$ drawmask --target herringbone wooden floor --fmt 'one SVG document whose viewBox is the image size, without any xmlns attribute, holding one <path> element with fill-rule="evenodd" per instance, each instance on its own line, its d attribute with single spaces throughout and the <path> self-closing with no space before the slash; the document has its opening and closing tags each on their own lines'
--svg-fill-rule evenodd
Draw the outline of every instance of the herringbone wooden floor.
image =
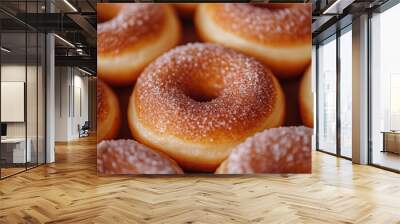
<svg viewBox="0 0 400 224">
<path fill-rule="evenodd" d="M 10 178 L 0 181 L 0 223 L 153 223 L 216 223 L 380 223 L 400 223 L 400 175 L 375 168 L 366 166 L 353 165 L 348 161 L 317 152 L 313 153 L 313 175 L 278 175 L 222 177 L 129 177 L 125 176 L 111 177 L 100 177 L 96 176 L 95 157 L 95 139 L 86 139 L 82 141 L 57 145 L 57 160 L 55 164 L 40 167 Z"/>
</svg>

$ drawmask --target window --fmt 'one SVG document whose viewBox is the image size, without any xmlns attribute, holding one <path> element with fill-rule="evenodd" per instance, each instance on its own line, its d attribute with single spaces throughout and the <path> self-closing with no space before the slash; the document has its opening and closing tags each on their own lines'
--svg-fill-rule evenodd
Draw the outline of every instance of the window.
<svg viewBox="0 0 400 224">
<path fill-rule="evenodd" d="M 0 147 L 0 177 L 1 179 L 37 166 L 41 164 L 45 163 L 45 67 L 45 34 L 35 29 L 30 27 L 6 13 L 0 11 L 0 81 L 1 99 L 8 99 L 8 101 L 2 100 L 0 107 L 0 111 L 2 115 L 0 121 L 2 128 L 2 137 Z M 17 3 L 10 1 L 0 1 L 0 7 L 7 6 L 10 10 L 18 8 L 19 16 L 24 16 L 24 13 L 39 13 L 44 2 L 42 1 L 26 2 L 21 1 Z"/>
<path fill-rule="evenodd" d="M 336 153 L 336 132 L 337 134 L 336 125 L 336 69 L 336 36 L 333 36 L 323 43 L 319 45 L 317 54 L 318 54 L 318 93 L 318 141 L 317 149 L 332 153 Z"/>
<path fill-rule="evenodd" d="M 400 94 L 400 67 L 399 58 L 400 46 L 398 42 L 400 38 L 400 30 L 395 28 L 400 20 L 400 6 L 399 4 L 381 13 L 375 14 L 371 19 L 371 77 L 370 118 L 371 122 L 370 129 L 370 136 L 372 143 L 370 151 L 370 160 L 372 164 L 400 171 L 400 102 L 399 98 Z"/>
<path fill-rule="evenodd" d="M 342 31 L 340 38 L 340 154 L 345 157 L 352 158 L 352 34 L 351 25 Z"/>
</svg>

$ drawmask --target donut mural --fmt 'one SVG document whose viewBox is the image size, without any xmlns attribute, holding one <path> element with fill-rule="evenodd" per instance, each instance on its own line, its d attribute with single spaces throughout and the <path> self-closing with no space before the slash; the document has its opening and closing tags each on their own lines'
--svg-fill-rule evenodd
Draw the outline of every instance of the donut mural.
<svg viewBox="0 0 400 224">
<path fill-rule="evenodd" d="M 272 173 L 311 173 L 312 141 L 314 120 L 311 63 L 312 38 L 311 31 L 311 3 L 177 3 L 173 4 L 135 3 L 97 3 L 97 74 L 97 169 L 99 175 L 121 174 L 167 174 L 171 175 L 194 174 L 249 174 Z"/>
</svg>

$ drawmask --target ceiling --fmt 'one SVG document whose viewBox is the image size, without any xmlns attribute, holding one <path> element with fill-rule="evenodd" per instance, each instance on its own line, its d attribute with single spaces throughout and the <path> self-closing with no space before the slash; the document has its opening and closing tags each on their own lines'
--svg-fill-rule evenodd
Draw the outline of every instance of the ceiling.
<svg viewBox="0 0 400 224">
<path fill-rule="evenodd" d="M 47 0 L 47 5 L 45 0 L 0 0 L 0 24 L 2 32 L 2 45 L 11 50 L 7 55 L 8 60 L 23 60 L 26 55 L 28 59 L 36 57 L 36 51 L 40 50 L 43 46 L 39 43 L 39 50 L 36 38 L 37 33 L 50 32 L 59 35 L 55 39 L 55 43 L 56 65 L 67 65 L 78 66 L 95 73 L 96 69 L 96 0 Z M 26 39 L 24 33 L 27 32 Z M 28 33 L 33 32 L 33 34 Z"/>
<path fill-rule="evenodd" d="M 313 39 L 313 43 L 317 43 L 336 32 L 336 30 L 341 29 L 350 24 L 351 24 L 353 17 L 356 17 L 363 13 L 374 10 L 390 0 L 312 0 L 313 6 L 313 18 L 312 25 Z"/>
<path fill-rule="evenodd" d="M 25 30 L 31 31 L 50 32 L 56 33 L 60 38 L 55 38 L 56 50 L 56 63 L 59 65 L 75 64 L 86 68 L 92 71 L 96 71 L 96 29 L 97 25 L 96 14 L 96 0 L 47 0 L 47 5 L 45 0 L 0 0 L 0 23 L 2 32 L 7 33 L 2 35 L 2 45 L 13 50 L 8 56 L 20 57 L 27 54 L 29 59 L 31 53 L 36 53 L 36 40 L 31 43 L 33 36 L 28 34 L 27 40 L 25 38 Z M 362 12 L 378 7 L 388 0 L 292 0 L 295 2 L 309 2 L 313 4 L 313 14 L 312 27 L 314 43 L 324 37 L 335 31 L 337 24 L 345 26 L 352 18 Z M 28 43 L 27 53 L 25 50 L 25 40 Z M 112 0 L 102 0 L 98 2 L 112 2 Z M 63 39 L 75 46 L 73 47 L 61 39 Z"/>
</svg>

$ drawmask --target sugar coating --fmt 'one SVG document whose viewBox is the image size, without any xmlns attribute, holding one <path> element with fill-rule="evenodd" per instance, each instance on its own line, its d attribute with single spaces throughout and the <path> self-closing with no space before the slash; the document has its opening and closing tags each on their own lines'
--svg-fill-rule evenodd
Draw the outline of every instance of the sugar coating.
<svg viewBox="0 0 400 224">
<path fill-rule="evenodd" d="M 108 102 L 106 98 L 106 88 L 108 88 L 105 83 L 98 79 L 97 82 L 97 118 L 99 121 L 104 119 L 106 118 L 108 113 L 109 113 L 109 106 Z"/>
<path fill-rule="evenodd" d="M 112 53 L 117 54 L 122 51 L 130 48 L 144 40 L 148 40 L 158 35 L 162 30 L 166 15 L 164 6 L 160 4 L 138 3 L 133 4 L 121 4 L 122 6 L 117 16 L 110 20 L 103 23 L 99 23 L 97 26 L 97 49 L 99 53 Z"/>
<path fill-rule="evenodd" d="M 97 168 L 99 173 L 110 174 L 180 174 L 184 172 L 176 165 L 174 161 L 147 147 L 133 140 L 107 140 L 100 142 L 97 146 Z"/>
<path fill-rule="evenodd" d="M 302 126 L 297 127 L 284 127 L 268 129 L 249 138 L 244 142 L 235 147 L 226 161 L 224 173 L 235 174 L 266 173 L 298 173 L 311 172 L 311 143 L 312 129 Z"/>
<path fill-rule="evenodd" d="M 165 54 L 148 66 L 139 78 L 135 87 L 135 102 L 138 118 L 146 127 L 161 135 L 172 135 L 181 139 L 197 142 L 219 142 L 236 140 L 241 141 L 258 130 L 262 124 L 272 111 L 277 99 L 277 88 L 273 80 L 272 73 L 265 67 L 254 59 L 241 54 L 235 51 L 218 45 L 194 43 L 176 48 Z M 199 88 L 212 89 L 216 94 L 215 98 L 206 102 L 197 101 L 189 95 Z"/>
<path fill-rule="evenodd" d="M 238 35 L 246 37 L 265 43 L 274 42 L 283 44 L 289 42 L 292 44 L 298 42 L 311 41 L 311 20 L 312 16 L 310 4 L 285 4 L 280 7 L 273 8 L 267 6 L 278 5 L 280 4 L 264 4 L 266 7 L 258 7 L 252 4 L 234 3 L 227 3 L 223 4 L 216 4 L 211 7 L 214 7 L 212 16 L 216 22 L 226 30 L 230 31 Z"/>
</svg>

